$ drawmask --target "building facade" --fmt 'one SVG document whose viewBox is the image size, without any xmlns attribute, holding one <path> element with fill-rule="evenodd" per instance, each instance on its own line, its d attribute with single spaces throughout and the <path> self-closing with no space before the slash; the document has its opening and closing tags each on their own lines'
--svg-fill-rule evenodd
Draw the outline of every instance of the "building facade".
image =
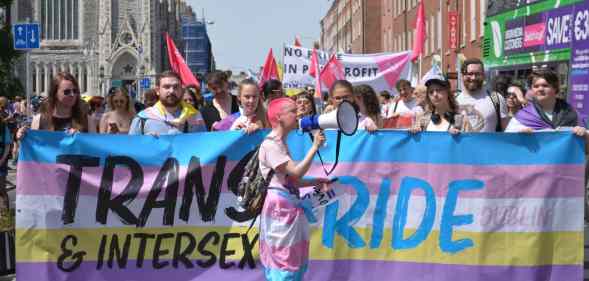
<svg viewBox="0 0 589 281">
<path fill-rule="evenodd" d="M 183 55 L 191 71 L 202 78 L 214 69 L 214 60 L 213 58 L 211 42 L 208 35 L 207 28 L 207 24 L 209 24 L 205 18 L 198 19 L 194 13 L 187 13 L 182 20 L 182 36 L 184 43 Z"/>
<path fill-rule="evenodd" d="M 419 71 L 420 66 L 416 63 L 414 66 L 416 78 L 428 71 L 434 63 L 438 64 L 444 73 L 451 78 L 457 77 L 457 69 L 465 58 L 481 58 L 484 32 L 484 21 L 487 8 L 487 0 L 433 0 L 424 2 L 425 6 L 426 38 L 424 46 L 424 53 L 422 57 L 421 71 Z M 383 51 L 394 52 L 412 50 L 415 33 L 415 25 L 419 0 L 382 0 L 382 27 L 381 31 L 383 35 L 382 46 Z M 458 18 L 456 25 L 450 21 L 456 14 Z M 455 46 L 450 46 L 453 41 Z"/>
<path fill-rule="evenodd" d="M 341 52 L 352 53 L 377 53 L 381 51 L 381 33 L 376 31 L 381 31 L 381 10 L 382 0 L 334 0 L 326 15 L 321 19 L 321 45 L 323 49 L 331 53 Z"/>
<path fill-rule="evenodd" d="M 30 69 L 33 95 L 44 95 L 48 91 L 51 77 L 60 70 L 72 73 L 78 79 L 82 94 L 93 95 L 105 95 L 111 86 L 127 86 L 131 89 L 136 89 L 137 81 L 145 77 L 153 80 L 156 74 L 168 68 L 168 64 L 163 33 L 167 32 L 176 42 L 179 48 L 182 48 L 180 17 L 180 9 L 184 3 L 179 0 L 122 0 L 118 1 L 104 0 L 91 1 L 73 0 L 18 0 L 13 6 L 13 23 L 30 21 L 41 23 L 41 48 L 31 52 L 31 62 Z M 24 78 L 24 67 L 22 63 L 17 72 Z"/>
</svg>

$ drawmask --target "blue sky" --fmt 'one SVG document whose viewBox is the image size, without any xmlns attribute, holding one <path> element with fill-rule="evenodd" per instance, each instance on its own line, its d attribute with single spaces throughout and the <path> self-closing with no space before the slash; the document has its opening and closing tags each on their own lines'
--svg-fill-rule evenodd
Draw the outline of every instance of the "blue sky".
<svg viewBox="0 0 589 281">
<path fill-rule="evenodd" d="M 293 44 L 295 35 L 300 36 L 302 42 L 305 47 L 312 47 L 313 40 L 319 40 L 320 34 L 320 19 L 327 11 L 331 3 L 325 0 L 194 0 L 187 1 L 193 8 L 199 18 L 201 18 L 203 8 L 206 19 L 215 22 L 207 27 L 218 69 L 231 69 L 235 71 L 240 71 L 248 68 L 255 69 L 263 64 L 269 48 L 273 48 L 276 58 L 280 60 L 282 44 Z"/>
</svg>

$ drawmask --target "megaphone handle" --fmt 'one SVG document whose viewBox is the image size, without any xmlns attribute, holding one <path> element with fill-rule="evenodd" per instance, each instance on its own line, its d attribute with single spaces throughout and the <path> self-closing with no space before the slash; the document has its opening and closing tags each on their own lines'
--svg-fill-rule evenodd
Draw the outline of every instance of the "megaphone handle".
<svg viewBox="0 0 589 281">
<path fill-rule="evenodd" d="M 318 149 L 317 154 L 321 163 L 323 169 L 327 177 L 328 176 L 335 170 L 335 169 L 338 163 L 339 157 L 341 138 L 342 133 L 339 129 L 338 132 L 336 144 L 336 156 L 335 161 L 330 170 L 329 171 L 325 168 L 325 164 L 319 151 Z M 314 137 L 310 132 L 309 134 L 310 138 L 312 142 L 314 141 Z"/>
</svg>

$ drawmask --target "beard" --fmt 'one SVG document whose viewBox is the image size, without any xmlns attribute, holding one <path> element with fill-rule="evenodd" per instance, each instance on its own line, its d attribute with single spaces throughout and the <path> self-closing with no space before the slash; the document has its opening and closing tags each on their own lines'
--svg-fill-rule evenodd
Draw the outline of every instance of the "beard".
<svg viewBox="0 0 589 281">
<path fill-rule="evenodd" d="M 472 91 L 476 91 L 481 89 L 482 87 L 482 82 L 476 81 L 469 81 L 471 82 L 466 82 L 464 86 L 465 86 L 467 90 Z"/>
<path fill-rule="evenodd" d="M 163 99 L 160 100 L 163 105 L 167 107 L 174 107 L 179 105 L 181 100 L 173 94 L 169 95 Z"/>
</svg>

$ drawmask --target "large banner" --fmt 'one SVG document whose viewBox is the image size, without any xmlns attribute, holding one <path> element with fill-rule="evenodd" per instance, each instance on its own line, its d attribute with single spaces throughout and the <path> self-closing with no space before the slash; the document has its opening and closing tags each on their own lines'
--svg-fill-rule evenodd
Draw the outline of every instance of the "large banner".
<svg viewBox="0 0 589 281">
<path fill-rule="evenodd" d="M 411 64 L 410 60 L 411 52 L 402 52 L 400 53 L 364 54 L 338 54 L 337 58 L 343 65 L 346 79 L 355 85 L 363 84 L 367 84 L 373 87 L 377 93 L 386 90 L 396 95 L 395 83 L 400 79 L 410 80 L 411 72 Z M 296 89 L 314 85 L 315 78 L 309 75 L 309 71 L 312 49 L 292 46 L 284 46 L 284 63 L 283 86 L 287 89 Z M 322 51 L 318 51 L 318 56 L 321 67 L 327 62 L 330 55 Z"/>
<path fill-rule="evenodd" d="M 316 211 L 317 223 L 313 224 L 309 269 L 305 280 L 361 280 L 478 281 L 581 280 L 583 271 L 583 196 L 584 152 L 582 140 L 568 133 L 506 134 L 467 134 L 452 136 L 445 133 L 423 133 L 415 135 L 399 131 L 383 131 L 372 134 L 361 132 L 352 137 L 343 137 L 339 163 L 334 173 L 340 181 L 333 187 L 343 193 L 336 201 Z M 52 281 L 65 280 L 158 280 L 231 280 L 250 281 L 263 279 L 256 228 L 245 235 L 249 222 L 236 223 L 245 216 L 236 206 L 235 185 L 243 171 L 244 157 L 262 141 L 264 133 L 246 136 L 239 132 L 205 133 L 174 136 L 104 136 L 30 131 L 22 143 L 18 172 L 17 207 L 17 275 L 20 280 Z M 292 157 L 301 160 L 310 145 L 309 137 L 294 133 L 288 139 Z M 320 151 L 326 162 L 334 162 L 336 132 L 327 132 L 327 145 Z M 324 171 L 316 158 L 309 175 L 322 176 Z"/>
</svg>

